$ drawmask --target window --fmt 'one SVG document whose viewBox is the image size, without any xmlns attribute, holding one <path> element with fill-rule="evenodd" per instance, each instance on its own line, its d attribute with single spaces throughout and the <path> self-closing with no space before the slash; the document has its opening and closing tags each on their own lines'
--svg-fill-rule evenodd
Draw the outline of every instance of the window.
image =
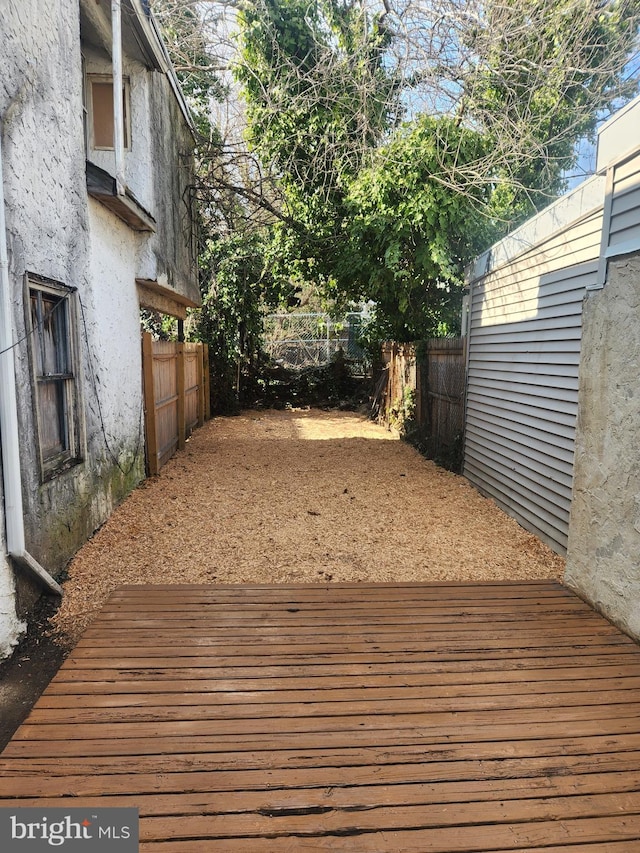
<svg viewBox="0 0 640 853">
<path fill-rule="evenodd" d="M 42 474 L 44 479 L 78 461 L 80 457 L 76 385 L 74 372 L 73 319 L 72 290 L 58 283 L 30 275 L 28 281 L 30 335 L 35 388 L 34 396 Z"/>
<path fill-rule="evenodd" d="M 101 75 L 88 75 L 88 109 L 90 117 L 89 127 L 90 131 L 90 143 L 92 148 L 103 150 L 114 150 L 114 144 L 113 79 L 109 76 Z M 130 149 L 129 88 L 129 82 L 125 78 L 123 85 L 124 144 L 126 149 Z"/>
</svg>

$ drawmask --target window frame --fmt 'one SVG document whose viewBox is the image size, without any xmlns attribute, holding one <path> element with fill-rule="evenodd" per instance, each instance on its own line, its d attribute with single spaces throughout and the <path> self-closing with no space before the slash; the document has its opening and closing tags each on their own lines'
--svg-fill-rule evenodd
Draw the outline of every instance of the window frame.
<svg viewBox="0 0 640 853">
<path fill-rule="evenodd" d="M 36 449 L 39 461 L 41 481 L 45 482 L 83 461 L 82 454 L 79 383 L 78 378 L 77 314 L 76 310 L 75 289 L 67 286 L 60 282 L 31 273 L 25 273 L 25 306 L 30 345 L 29 349 L 32 383 L 32 399 L 34 418 Z M 57 366 L 65 368 L 55 372 L 40 372 L 40 365 L 44 366 L 47 356 L 43 328 L 39 321 L 43 314 L 43 300 L 57 299 L 54 311 L 63 310 L 62 320 L 57 325 L 62 337 L 54 341 Z M 44 416 L 41 398 L 42 385 L 54 386 L 59 409 L 56 413 L 59 420 L 59 429 L 63 444 L 61 451 L 48 453 L 43 441 L 46 431 L 43 421 Z M 32 299 L 35 295 L 39 324 L 34 326 L 32 312 Z"/>
<path fill-rule="evenodd" d="M 85 77 L 86 83 L 85 108 L 87 119 L 86 125 L 87 129 L 86 134 L 89 148 L 96 151 L 115 151 L 113 140 L 110 145 L 97 145 L 95 138 L 95 113 L 93 93 L 93 83 L 110 84 L 113 88 L 113 76 L 109 74 L 86 72 Z M 124 151 L 131 151 L 131 109 L 130 80 L 128 76 L 123 76 L 124 134 Z M 113 105 L 111 111 L 111 117 L 113 122 Z"/>
</svg>

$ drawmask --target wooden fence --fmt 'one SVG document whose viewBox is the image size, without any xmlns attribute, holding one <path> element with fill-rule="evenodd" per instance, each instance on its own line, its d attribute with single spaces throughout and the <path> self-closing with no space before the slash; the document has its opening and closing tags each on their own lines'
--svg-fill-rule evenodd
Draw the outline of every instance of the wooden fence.
<svg viewBox="0 0 640 853">
<path fill-rule="evenodd" d="M 418 351 L 414 344 L 385 343 L 382 348 L 383 369 L 376 391 L 376 401 L 379 419 L 389 426 L 400 424 L 407 413 L 411 415 L 411 426 L 419 433 L 421 441 L 428 455 L 437 458 L 449 457 L 460 442 L 464 429 L 464 402 L 466 382 L 466 338 L 439 338 L 430 340 Z"/>
<path fill-rule="evenodd" d="M 164 341 L 155 341 L 149 333 L 143 333 L 142 345 L 143 355 L 143 377 L 147 458 L 148 475 L 155 475 L 177 450 L 184 448 L 187 439 L 194 429 L 210 417 L 210 388 L 207 344 L 197 343 L 180 343 Z"/>
</svg>

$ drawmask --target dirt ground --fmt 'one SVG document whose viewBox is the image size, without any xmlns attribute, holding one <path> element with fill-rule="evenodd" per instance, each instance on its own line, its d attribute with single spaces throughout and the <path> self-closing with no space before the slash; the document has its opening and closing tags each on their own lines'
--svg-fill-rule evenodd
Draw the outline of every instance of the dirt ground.
<svg viewBox="0 0 640 853">
<path fill-rule="evenodd" d="M 438 468 L 407 444 L 359 414 L 331 411 L 248 411 L 235 418 L 216 418 L 204 425 L 154 479 L 147 480 L 118 509 L 70 564 L 62 605 L 52 620 L 58 642 L 67 648 L 73 645 L 113 588 L 123 584 L 174 583 L 248 583 L 475 580 L 561 578 L 565 562 L 477 492 L 463 478 Z"/>
</svg>

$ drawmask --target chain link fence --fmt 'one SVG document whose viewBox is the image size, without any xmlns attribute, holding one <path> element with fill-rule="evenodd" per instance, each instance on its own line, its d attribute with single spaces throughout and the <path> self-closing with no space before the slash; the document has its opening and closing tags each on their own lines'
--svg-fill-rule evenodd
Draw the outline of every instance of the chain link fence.
<svg viewBox="0 0 640 853">
<path fill-rule="evenodd" d="M 266 352 L 275 362 L 288 369 L 300 370 L 311 367 L 320 367 L 331 362 L 341 349 L 345 359 L 350 363 L 352 375 L 364 375 L 368 367 L 367 356 L 358 342 L 363 319 L 363 313 L 353 312 L 338 320 L 326 314 L 316 313 L 284 313 L 266 315 L 264 323 L 264 339 Z"/>
</svg>

